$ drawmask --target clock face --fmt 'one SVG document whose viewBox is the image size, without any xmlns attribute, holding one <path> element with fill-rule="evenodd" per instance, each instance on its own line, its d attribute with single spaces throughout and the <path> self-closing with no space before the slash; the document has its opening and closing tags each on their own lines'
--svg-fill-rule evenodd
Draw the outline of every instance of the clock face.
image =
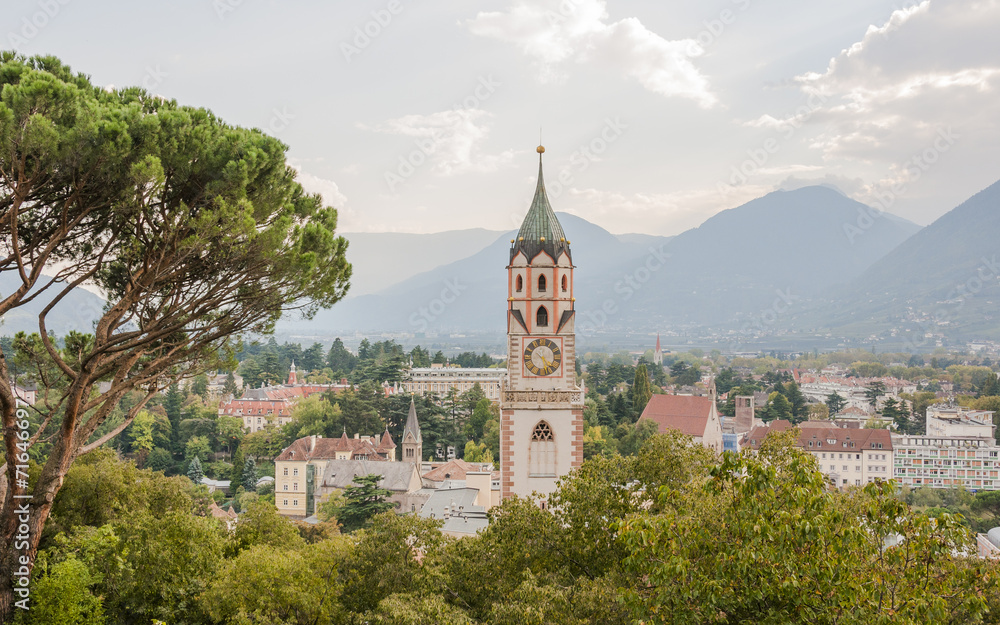
<svg viewBox="0 0 1000 625">
<path fill-rule="evenodd" d="M 531 341 L 524 350 L 524 360 L 525 366 L 533 375 L 542 376 L 548 376 L 557 371 L 561 363 L 562 354 L 559 345 L 550 339 L 540 338 Z"/>
</svg>

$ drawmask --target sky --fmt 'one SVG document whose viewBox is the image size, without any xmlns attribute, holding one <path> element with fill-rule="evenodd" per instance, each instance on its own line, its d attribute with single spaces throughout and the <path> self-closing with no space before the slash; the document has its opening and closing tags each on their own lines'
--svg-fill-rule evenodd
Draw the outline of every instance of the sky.
<svg viewBox="0 0 1000 625">
<path fill-rule="evenodd" d="M 519 225 L 534 192 L 539 135 L 543 143 L 547 186 L 553 208 L 580 216 L 615 233 L 679 234 L 717 213 L 778 189 L 826 183 L 861 201 L 925 225 L 1000 178 L 1000 36 L 1000 1 L 802 0 L 616 0 L 508 0 L 411 2 L 406 0 L 177 0 L 153 2 L 114 0 L 5 0 L 0 7 L 0 31 L 5 47 L 27 54 L 53 54 L 103 87 L 139 85 L 182 104 L 207 107 L 232 124 L 260 128 L 284 141 L 301 183 L 339 209 L 341 232 L 433 232 L 466 228 L 511 229 Z"/>
</svg>

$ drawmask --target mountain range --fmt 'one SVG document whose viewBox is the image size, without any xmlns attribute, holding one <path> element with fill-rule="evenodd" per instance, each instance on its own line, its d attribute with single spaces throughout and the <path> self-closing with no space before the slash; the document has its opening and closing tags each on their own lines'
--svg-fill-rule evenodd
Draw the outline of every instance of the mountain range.
<svg viewBox="0 0 1000 625">
<path fill-rule="evenodd" d="M 884 255 L 921 228 L 912 222 L 886 214 L 866 228 L 862 236 L 849 237 L 850 227 L 871 209 L 828 187 L 806 187 L 791 191 L 778 191 L 710 218 L 703 225 L 672 238 L 643 234 L 615 235 L 570 213 L 557 214 L 570 240 L 575 266 L 578 330 L 584 333 L 665 330 L 674 326 L 728 324 L 767 309 L 779 295 L 794 302 L 815 300 L 835 285 L 848 283 Z M 378 292 L 347 300 L 319 314 L 312 324 L 333 331 L 385 329 L 423 334 L 504 329 L 505 271 L 513 231 L 503 235 L 477 253 L 411 277 Z"/>
<path fill-rule="evenodd" d="M 897 340 L 903 347 L 921 348 L 938 334 L 958 338 L 1000 339 L 1000 249 L 1000 182 L 996 182 L 967 200 L 909 238 L 877 261 L 831 299 L 828 309 L 812 317 L 835 333 L 854 334 L 873 333 L 884 341 Z"/>
<path fill-rule="evenodd" d="M 638 233 L 615 235 L 570 213 L 557 214 L 570 242 L 576 269 L 577 329 L 584 339 L 606 335 L 672 333 L 698 336 L 700 332 L 764 335 L 795 331 L 800 335 L 853 336 L 900 344 L 917 350 L 941 335 L 1000 339 L 1000 267 L 995 250 L 1000 239 L 1000 183 L 995 183 L 924 228 L 889 213 L 880 213 L 824 185 L 775 192 L 712 216 L 700 226 L 672 237 Z M 355 266 L 350 297 L 311 320 L 284 318 L 277 329 L 284 334 L 331 338 L 363 332 L 394 332 L 428 336 L 505 330 L 506 266 L 514 233 L 472 229 L 431 234 L 349 233 L 348 258 Z M 57 333 L 91 327 L 103 304 L 96 295 L 79 289 L 57 312 L 50 325 Z M 3 318 L 0 333 L 8 335 L 19 329 L 34 329 L 39 306 L 32 304 Z M 0 295 L 12 288 L 11 276 L 0 274 Z"/>
</svg>

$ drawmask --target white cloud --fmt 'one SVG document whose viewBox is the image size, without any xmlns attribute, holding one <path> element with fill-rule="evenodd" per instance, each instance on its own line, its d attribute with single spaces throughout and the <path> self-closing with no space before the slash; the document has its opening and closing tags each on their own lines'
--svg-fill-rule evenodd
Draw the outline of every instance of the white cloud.
<svg viewBox="0 0 1000 625">
<path fill-rule="evenodd" d="M 304 170 L 299 161 L 295 159 L 289 159 L 287 164 L 296 171 L 296 179 L 306 192 L 320 194 L 323 200 L 324 205 L 336 208 L 338 215 L 338 229 L 356 229 L 360 221 L 360 217 L 355 210 L 347 206 L 347 199 L 335 181 L 316 176 Z"/>
<path fill-rule="evenodd" d="M 949 2 L 926 0 L 915 6 L 895 11 L 883 26 L 870 26 L 863 38 L 831 59 L 825 72 L 809 72 L 795 78 L 805 93 L 824 103 L 810 119 L 802 120 L 822 127 L 812 144 L 828 158 L 858 158 L 870 163 L 890 163 L 902 161 L 930 145 L 939 129 L 957 125 L 975 126 L 977 135 L 986 134 L 989 141 L 996 141 L 995 103 L 1000 82 L 1000 38 L 995 37 L 1000 25 L 1000 1 L 960 0 Z M 765 115 L 751 124 L 771 127 L 783 121 Z"/>
<path fill-rule="evenodd" d="M 737 206 L 772 191 L 771 187 L 744 185 L 733 189 L 731 193 L 724 196 L 714 189 L 698 189 L 665 193 L 624 193 L 600 190 L 595 188 L 569 188 L 568 193 L 572 200 L 572 206 L 564 209 L 616 233 L 631 232 L 646 232 L 664 234 L 678 234 L 688 229 L 698 226 L 711 216 L 723 210 Z"/>
<path fill-rule="evenodd" d="M 716 98 L 709 89 L 708 79 L 690 62 L 703 51 L 696 41 L 690 39 L 669 41 L 649 30 L 637 18 L 628 18 L 609 24 L 605 0 L 548 0 L 530 3 L 525 0 L 516 0 L 507 12 L 482 12 L 466 23 L 473 34 L 512 43 L 538 63 L 541 80 L 559 79 L 562 75 L 562 66 L 570 62 L 581 63 L 603 62 L 636 80 L 648 90 L 661 95 L 687 97 L 707 108 L 717 103 Z"/>
<path fill-rule="evenodd" d="M 414 138 L 413 151 L 421 152 L 432 165 L 432 171 L 440 175 L 447 176 L 471 172 L 492 172 L 512 161 L 514 153 L 511 149 L 495 155 L 483 154 L 479 145 L 488 137 L 490 130 L 489 121 L 491 114 L 479 108 L 460 108 L 423 115 L 409 115 L 385 121 L 369 129 L 379 132 Z"/>
<path fill-rule="evenodd" d="M 296 181 L 300 183 L 304 190 L 310 193 L 318 193 L 323 197 L 324 204 L 338 208 L 344 207 L 347 202 L 347 198 L 340 190 L 338 186 L 334 181 L 318 177 L 305 171 L 299 163 L 295 160 L 289 160 L 288 165 L 296 171 Z"/>
</svg>

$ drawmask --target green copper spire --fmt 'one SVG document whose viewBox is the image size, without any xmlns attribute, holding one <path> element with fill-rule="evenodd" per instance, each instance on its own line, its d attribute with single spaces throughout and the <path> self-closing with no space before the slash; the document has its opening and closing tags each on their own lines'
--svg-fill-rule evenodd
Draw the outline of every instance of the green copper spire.
<svg viewBox="0 0 1000 625">
<path fill-rule="evenodd" d="M 555 261 L 563 250 L 570 255 L 569 242 L 548 200 L 543 177 L 542 158 L 544 147 L 540 146 L 536 149 L 539 154 L 539 173 L 534 197 L 511 249 L 511 260 L 520 251 L 524 252 L 530 262 L 540 251 L 545 250 Z"/>
</svg>

